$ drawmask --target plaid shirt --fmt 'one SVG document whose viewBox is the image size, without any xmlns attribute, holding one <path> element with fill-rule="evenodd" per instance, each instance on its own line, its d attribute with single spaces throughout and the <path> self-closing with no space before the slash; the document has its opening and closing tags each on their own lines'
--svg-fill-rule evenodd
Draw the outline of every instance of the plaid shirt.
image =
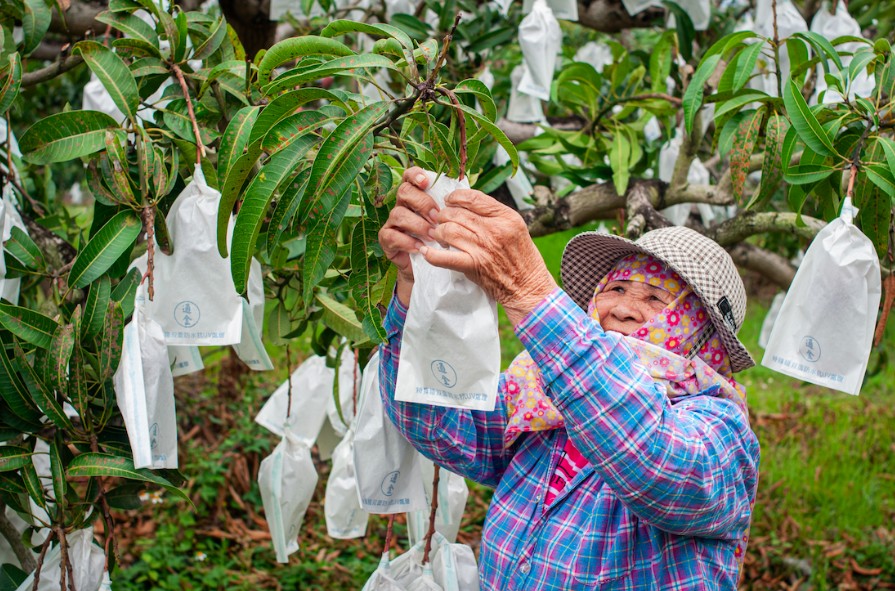
<svg viewBox="0 0 895 591">
<path fill-rule="evenodd" d="M 736 589 L 738 578 L 737 542 L 747 537 L 759 461 L 759 444 L 741 411 L 732 402 L 713 396 L 713 389 L 675 401 L 674 405 L 636 360 L 620 335 L 605 331 L 558 288 L 515 328 L 518 336 L 540 369 L 552 401 L 565 419 L 566 428 L 524 434 L 508 450 L 503 447 L 503 434 L 506 423 L 505 380 L 501 376 L 497 409 L 491 412 L 461 410 L 393 401 L 405 310 L 395 298 L 383 323 L 390 338 L 381 355 L 381 384 L 384 403 L 391 419 L 419 452 L 456 473 L 496 489 L 483 528 L 479 567 L 482 589 L 497 591 L 540 591 L 582 589 L 643 590 Z M 545 511 L 544 504 L 549 481 L 569 437 L 590 463 L 562 491 Z"/>
</svg>

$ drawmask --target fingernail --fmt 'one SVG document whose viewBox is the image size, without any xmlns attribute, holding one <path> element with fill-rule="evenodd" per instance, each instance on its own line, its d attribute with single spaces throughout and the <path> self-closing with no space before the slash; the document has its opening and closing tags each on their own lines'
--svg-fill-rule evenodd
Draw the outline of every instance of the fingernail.
<svg viewBox="0 0 895 591">
<path fill-rule="evenodd" d="M 422 255 L 425 256 L 427 255 L 428 251 L 429 250 L 427 246 L 421 246 L 419 250 Z"/>
<path fill-rule="evenodd" d="M 416 184 L 421 186 L 422 185 L 426 183 L 427 179 L 426 175 L 422 174 L 419 174 L 415 176 L 415 180 Z"/>
<path fill-rule="evenodd" d="M 436 238 L 435 231 L 434 229 L 430 229 L 428 233 L 429 237 L 433 239 L 434 241 Z"/>
<path fill-rule="evenodd" d="M 428 213 L 428 215 L 430 219 L 433 223 L 436 223 L 436 219 L 438 214 L 437 210 L 433 208 Z"/>
</svg>

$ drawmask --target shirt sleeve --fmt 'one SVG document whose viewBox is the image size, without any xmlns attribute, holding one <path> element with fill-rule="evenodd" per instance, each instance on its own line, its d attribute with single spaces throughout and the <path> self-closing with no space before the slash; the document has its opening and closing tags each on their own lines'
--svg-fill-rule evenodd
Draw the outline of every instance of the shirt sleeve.
<svg viewBox="0 0 895 591">
<path fill-rule="evenodd" d="M 717 397 L 712 389 L 672 404 L 661 385 L 653 380 L 620 334 L 605 331 L 558 288 L 534 309 L 515 330 L 541 372 L 549 395 L 565 420 L 569 437 L 623 502 L 642 519 L 666 531 L 676 534 L 725 537 L 749 524 L 757 479 L 760 446 L 744 415 L 734 403 Z"/>
<path fill-rule="evenodd" d="M 407 309 L 394 296 L 383 323 L 388 339 L 381 352 L 380 361 L 380 383 L 382 400 L 388 416 L 398 429 L 420 453 L 451 471 L 492 488 L 496 486 L 510 462 L 512 453 L 503 446 L 503 435 L 507 422 L 504 398 L 505 377 L 501 374 L 495 410 L 490 412 L 440 407 L 424 404 L 394 401 L 394 397 L 403 330 Z"/>
</svg>

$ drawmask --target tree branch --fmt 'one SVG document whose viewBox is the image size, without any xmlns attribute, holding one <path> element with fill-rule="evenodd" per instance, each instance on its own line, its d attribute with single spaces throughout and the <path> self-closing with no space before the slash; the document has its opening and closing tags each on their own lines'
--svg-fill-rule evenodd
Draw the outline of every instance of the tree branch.
<svg viewBox="0 0 895 591">
<path fill-rule="evenodd" d="M 666 14 L 666 10 L 659 8 L 650 8 L 632 16 L 627 12 L 620 0 L 579 0 L 578 5 L 579 24 L 583 26 L 607 33 L 616 33 L 625 29 L 650 27 L 655 25 L 658 19 Z"/>
<path fill-rule="evenodd" d="M 740 242 L 727 250 L 737 266 L 757 272 L 785 290 L 789 288 L 795 276 L 796 269 L 785 257 L 746 242 Z"/>
<path fill-rule="evenodd" d="M 34 571 L 37 567 L 37 563 L 30 549 L 22 542 L 21 535 L 12 523 L 6 516 L 5 511 L 6 507 L 4 503 L 0 503 L 0 533 L 6 539 L 20 563 L 22 570 L 29 572 Z"/>
<path fill-rule="evenodd" d="M 518 144 L 535 136 L 540 128 L 540 124 L 536 123 L 519 123 L 502 118 L 497 121 L 496 125 L 504 132 L 513 144 Z M 552 129 L 560 131 L 579 131 L 585 128 L 586 124 L 584 120 L 577 117 L 548 118 L 548 123 Z"/>
<path fill-rule="evenodd" d="M 98 14 L 108 9 L 108 3 L 87 1 L 88 0 L 74 0 L 63 16 L 57 10 L 53 10 L 49 31 L 71 37 L 82 38 L 90 31 L 97 33 L 105 30 L 106 25 L 95 20 Z"/>
<path fill-rule="evenodd" d="M 23 74 L 21 84 L 22 87 L 27 88 L 52 79 L 80 65 L 85 60 L 79 55 L 69 55 L 63 59 L 41 69 L 31 72 Z"/>
<path fill-rule="evenodd" d="M 773 233 L 786 233 L 798 237 L 810 240 L 827 224 L 823 221 L 807 216 L 801 216 L 803 226 L 797 223 L 798 215 L 794 213 L 760 212 L 744 212 L 714 227 L 707 229 L 704 233 L 723 246 L 730 246 L 756 234 Z"/>
</svg>

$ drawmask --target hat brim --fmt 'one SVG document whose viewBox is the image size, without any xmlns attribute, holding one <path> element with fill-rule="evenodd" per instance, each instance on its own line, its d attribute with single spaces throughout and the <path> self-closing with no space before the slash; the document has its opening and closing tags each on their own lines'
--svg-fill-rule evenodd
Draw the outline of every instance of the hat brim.
<svg viewBox="0 0 895 591">
<path fill-rule="evenodd" d="M 714 306 L 707 304 L 705 296 L 699 288 L 699 282 L 687 272 L 670 262 L 666 258 L 655 252 L 623 237 L 597 232 L 584 232 L 574 237 L 566 246 L 562 255 L 561 274 L 563 288 L 582 309 L 586 311 L 598 283 L 613 267 L 619 260 L 629 255 L 638 253 L 647 254 L 661 261 L 680 276 L 702 300 L 716 330 L 731 360 L 731 370 L 736 373 L 755 365 L 754 359 L 736 335 L 717 313 Z"/>
</svg>

